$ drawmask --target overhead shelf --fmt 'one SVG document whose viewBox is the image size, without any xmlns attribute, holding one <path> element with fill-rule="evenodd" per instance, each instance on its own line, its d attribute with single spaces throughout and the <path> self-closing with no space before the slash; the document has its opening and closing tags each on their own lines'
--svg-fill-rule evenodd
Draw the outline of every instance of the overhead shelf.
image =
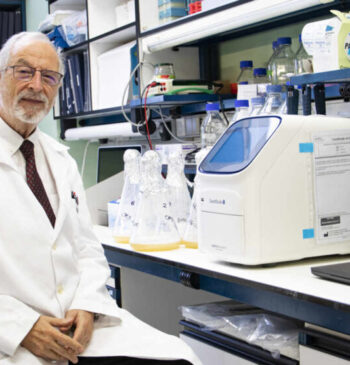
<svg viewBox="0 0 350 365">
<path fill-rule="evenodd" d="M 350 68 L 346 68 L 344 69 L 336 70 L 316 73 L 300 75 L 291 77 L 291 84 L 296 85 L 314 84 L 319 83 L 339 83 L 343 82 L 350 81 Z"/>
<path fill-rule="evenodd" d="M 183 45 L 194 44 L 204 42 L 211 38 L 220 41 L 244 34 L 269 27 L 274 27 L 291 22 L 323 16 L 328 14 L 330 9 L 339 9 L 344 10 L 349 9 L 350 5 L 347 1 L 339 0 L 330 0 L 325 4 L 317 0 L 275 0 L 267 2 L 264 0 L 257 0 L 255 1 L 241 1 L 235 2 L 229 5 L 223 10 L 219 8 L 206 14 L 201 14 L 185 17 L 160 27 L 141 34 L 142 49 L 146 53 L 150 53 L 171 47 Z"/>
<path fill-rule="evenodd" d="M 163 107 L 182 105 L 187 104 L 191 104 L 205 102 L 218 101 L 220 97 L 216 94 L 202 94 L 198 93 L 198 94 L 195 93 L 193 94 L 166 95 L 160 95 L 152 96 L 147 98 L 147 106 L 150 106 L 162 104 Z M 139 99 L 135 100 L 132 100 L 130 104 L 131 108 L 141 106 L 141 104 L 144 105 L 144 100 Z"/>
</svg>

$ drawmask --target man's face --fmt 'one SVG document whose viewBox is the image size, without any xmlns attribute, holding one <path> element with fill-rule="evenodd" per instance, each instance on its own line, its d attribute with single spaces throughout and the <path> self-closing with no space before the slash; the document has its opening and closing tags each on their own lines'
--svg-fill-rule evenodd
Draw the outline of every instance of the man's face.
<svg viewBox="0 0 350 365">
<path fill-rule="evenodd" d="M 9 68 L 1 75 L 0 91 L 2 102 L 2 106 L 8 117 L 13 121 L 19 121 L 24 123 L 37 124 L 47 115 L 53 104 L 58 90 L 59 85 L 50 85 L 42 81 L 40 72 L 36 72 L 30 81 L 16 80 L 13 75 L 13 69 Z M 8 66 L 29 66 L 38 70 L 49 70 L 58 72 L 59 66 L 58 56 L 53 48 L 49 44 L 39 41 L 35 41 L 22 46 L 16 46 L 10 57 Z"/>
</svg>

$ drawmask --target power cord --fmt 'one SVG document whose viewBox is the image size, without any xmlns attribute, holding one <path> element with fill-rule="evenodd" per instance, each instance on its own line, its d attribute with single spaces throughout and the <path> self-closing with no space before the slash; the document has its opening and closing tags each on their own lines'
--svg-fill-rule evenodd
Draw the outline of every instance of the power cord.
<svg viewBox="0 0 350 365">
<path fill-rule="evenodd" d="M 148 85 L 147 85 L 145 94 L 144 103 L 144 113 L 146 129 L 147 137 L 150 149 L 153 150 L 153 147 L 150 135 L 148 123 L 147 110 L 147 99 L 148 93 L 150 89 L 151 88 L 156 86 L 160 84 L 156 82 L 153 82 Z M 142 99 L 141 97 L 141 101 L 142 103 Z"/>
<path fill-rule="evenodd" d="M 137 127 L 138 127 L 145 124 L 145 122 L 141 124 L 135 123 L 130 120 L 125 111 L 125 105 L 126 105 L 125 101 L 125 97 L 129 88 L 130 83 L 136 72 L 142 66 L 147 65 L 151 65 L 154 69 L 154 65 L 148 62 L 142 61 L 140 61 L 134 68 L 131 73 L 128 81 L 125 86 L 122 97 L 121 110 L 124 117 L 128 122 Z M 141 95 L 141 99 L 142 101 L 142 97 Z"/>
</svg>

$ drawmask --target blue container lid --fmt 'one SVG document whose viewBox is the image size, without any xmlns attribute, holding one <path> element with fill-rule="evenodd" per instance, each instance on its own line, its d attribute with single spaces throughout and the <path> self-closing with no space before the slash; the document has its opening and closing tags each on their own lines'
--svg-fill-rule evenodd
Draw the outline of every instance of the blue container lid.
<svg viewBox="0 0 350 365">
<path fill-rule="evenodd" d="M 253 66 L 253 61 L 251 60 L 242 60 L 244 61 L 240 61 L 240 68 L 250 67 L 251 69 Z"/>
<path fill-rule="evenodd" d="M 238 83 L 240 84 L 238 85 L 248 85 L 248 81 L 242 81 Z"/>
<path fill-rule="evenodd" d="M 273 41 L 272 43 L 272 47 L 274 51 L 278 46 L 278 42 L 277 41 Z"/>
<path fill-rule="evenodd" d="M 249 101 L 247 100 L 235 100 L 235 104 L 234 102 L 236 108 L 239 107 L 249 107 Z"/>
<path fill-rule="evenodd" d="M 266 87 L 266 91 L 267 93 L 274 92 L 282 92 L 282 85 L 267 85 Z"/>
<path fill-rule="evenodd" d="M 279 46 L 282 45 L 290 45 L 292 42 L 290 37 L 281 37 L 277 39 L 277 42 Z"/>
<path fill-rule="evenodd" d="M 219 103 L 207 103 L 206 106 L 206 111 L 219 111 L 220 108 Z"/>
<path fill-rule="evenodd" d="M 159 14 L 159 18 L 175 17 L 179 17 L 186 16 L 187 14 L 187 10 L 184 8 L 169 8 L 164 11 L 160 11 Z"/>
<path fill-rule="evenodd" d="M 266 68 L 255 68 L 253 71 L 254 76 L 266 76 L 267 72 L 266 73 Z"/>
<path fill-rule="evenodd" d="M 299 34 L 299 43 L 302 43 L 302 36 L 303 35 Z"/>
<path fill-rule="evenodd" d="M 261 105 L 265 103 L 265 98 L 263 97 L 253 97 L 255 98 L 251 98 L 251 104 L 254 105 L 252 104 L 257 105 L 255 104 Z"/>
</svg>

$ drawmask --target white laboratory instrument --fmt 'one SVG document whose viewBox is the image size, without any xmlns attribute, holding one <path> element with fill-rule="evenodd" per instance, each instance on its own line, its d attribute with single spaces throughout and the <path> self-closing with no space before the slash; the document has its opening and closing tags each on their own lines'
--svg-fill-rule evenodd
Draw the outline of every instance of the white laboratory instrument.
<svg viewBox="0 0 350 365">
<path fill-rule="evenodd" d="M 198 199 L 198 240 L 200 250 L 214 255 L 218 258 L 230 262 L 248 265 L 258 265 L 332 254 L 350 254 L 350 120 L 346 118 L 338 118 L 316 115 L 307 116 L 287 115 L 266 115 L 242 119 L 229 127 L 200 164 L 197 178 L 199 182 Z"/>
</svg>

